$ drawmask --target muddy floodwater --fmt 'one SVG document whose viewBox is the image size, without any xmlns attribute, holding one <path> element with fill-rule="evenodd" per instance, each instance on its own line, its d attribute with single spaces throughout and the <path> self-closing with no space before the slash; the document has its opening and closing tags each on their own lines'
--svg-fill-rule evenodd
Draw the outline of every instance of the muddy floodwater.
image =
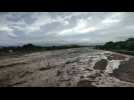
<svg viewBox="0 0 134 100">
<path fill-rule="evenodd" d="M 130 56 L 122 54 L 111 52 L 109 51 L 97 50 L 85 47 L 86 48 L 78 48 L 70 49 L 58 50 L 39 52 L 28 54 L 22 56 L 10 58 L 2 59 L 1 57 L 0 62 L 0 87 L 133 87 L 134 85 L 134 60 L 133 56 Z"/>
</svg>

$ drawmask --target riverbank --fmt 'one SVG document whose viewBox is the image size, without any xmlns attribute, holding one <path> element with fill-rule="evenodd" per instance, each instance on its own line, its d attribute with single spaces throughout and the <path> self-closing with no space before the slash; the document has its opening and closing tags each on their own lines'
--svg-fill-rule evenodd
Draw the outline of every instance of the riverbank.
<svg viewBox="0 0 134 100">
<path fill-rule="evenodd" d="M 122 50 L 109 50 L 111 51 L 121 53 L 129 55 L 133 55 L 134 57 L 134 51 Z"/>
</svg>

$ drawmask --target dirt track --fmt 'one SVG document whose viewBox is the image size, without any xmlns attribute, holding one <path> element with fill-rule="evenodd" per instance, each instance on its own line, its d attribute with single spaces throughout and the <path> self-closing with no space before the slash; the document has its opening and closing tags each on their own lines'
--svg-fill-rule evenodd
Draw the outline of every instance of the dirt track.
<svg viewBox="0 0 134 100">
<path fill-rule="evenodd" d="M 121 64 L 127 60 L 129 64 L 129 58 L 130 59 L 134 58 L 132 57 L 107 51 L 97 50 L 92 49 L 88 48 L 78 48 L 76 49 L 70 49 L 62 50 L 48 51 L 29 54 L 20 57 L 14 58 L 1 59 L 0 62 L 0 87 L 51 87 L 82 87 L 120 87 L 118 86 L 123 87 L 134 86 L 134 79 L 132 75 L 129 80 L 125 80 L 122 76 L 122 75 L 127 74 L 126 76 L 129 78 L 129 75 L 125 72 L 124 71 L 119 69 L 123 66 L 125 66 Z M 125 71 L 126 71 L 127 67 L 127 64 L 125 67 Z M 132 63 L 130 60 L 130 64 L 133 64 Z M 132 68 L 133 65 L 129 66 Z M 117 72 L 119 73 L 121 74 L 117 74 Z"/>
</svg>

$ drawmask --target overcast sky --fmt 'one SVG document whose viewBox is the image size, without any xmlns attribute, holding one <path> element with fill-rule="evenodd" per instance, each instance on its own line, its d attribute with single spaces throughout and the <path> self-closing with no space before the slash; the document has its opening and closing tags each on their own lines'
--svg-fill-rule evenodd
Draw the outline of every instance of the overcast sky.
<svg viewBox="0 0 134 100">
<path fill-rule="evenodd" d="M 30 43 L 42 45 L 47 45 L 66 44 L 86 44 L 103 43 L 109 41 L 113 41 L 124 40 L 130 37 L 134 37 L 134 12 L 0 12 L 0 44 L 1 46 L 22 45 L 28 43 Z"/>
</svg>

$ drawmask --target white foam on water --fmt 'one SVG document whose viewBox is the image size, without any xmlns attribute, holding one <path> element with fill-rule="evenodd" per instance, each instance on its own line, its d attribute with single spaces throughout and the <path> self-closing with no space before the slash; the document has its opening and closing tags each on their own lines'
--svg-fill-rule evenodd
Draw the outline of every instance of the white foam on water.
<svg viewBox="0 0 134 100">
<path fill-rule="evenodd" d="M 107 66 L 105 72 L 109 73 L 113 73 L 114 70 L 119 68 L 119 67 L 121 60 L 113 60 L 109 61 Z"/>
</svg>

